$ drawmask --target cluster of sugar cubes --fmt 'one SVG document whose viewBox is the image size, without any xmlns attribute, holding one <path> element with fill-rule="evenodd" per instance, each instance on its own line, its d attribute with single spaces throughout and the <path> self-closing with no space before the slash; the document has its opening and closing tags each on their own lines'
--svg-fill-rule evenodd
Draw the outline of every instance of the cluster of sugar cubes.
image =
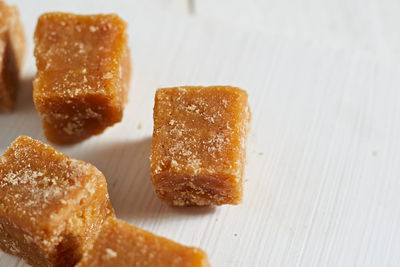
<svg viewBox="0 0 400 267">
<path fill-rule="evenodd" d="M 28 137 L 22 136 L 15 140 L 0 159 L 0 248 L 4 251 L 20 257 L 33 266 L 73 266 L 79 262 L 79 266 L 128 266 L 135 263 L 139 266 L 209 266 L 207 255 L 201 249 L 187 247 L 145 231 L 116 219 L 109 200 L 106 181 L 102 173 L 90 164 L 66 156 L 48 145 Z"/>
<path fill-rule="evenodd" d="M 125 266 L 133 264 L 140 266 L 209 266 L 207 255 L 199 248 L 187 247 L 128 224 L 116 218 L 108 196 L 106 179 L 100 171 L 90 164 L 71 158 L 36 140 L 23 136 L 16 139 L 0 159 L 0 248 L 4 251 L 20 257 L 33 266 Z M 34 83 L 33 100 L 41 117 L 46 138 L 53 143 L 64 144 L 76 143 L 102 132 L 108 127 L 121 121 L 130 83 L 131 67 L 126 23 L 116 15 L 82 15 L 54 12 L 44 14 L 39 18 L 34 37 L 37 74 Z M 157 89 L 154 107 L 154 127 L 150 163 L 151 180 L 158 197 L 173 206 L 192 206 L 240 204 L 243 193 L 243 177 L 246 153 L 246 142 L 251 117 L 246 92 L 238 87 L 224 86 L 182 86 Z M 25 40 L 17 9 L 9 6 L 0 0 L 0 88 L 0 109 L 9 110 L 14 106 L 19 70 L 21 66 L 25 48 Z"/>
</svg>

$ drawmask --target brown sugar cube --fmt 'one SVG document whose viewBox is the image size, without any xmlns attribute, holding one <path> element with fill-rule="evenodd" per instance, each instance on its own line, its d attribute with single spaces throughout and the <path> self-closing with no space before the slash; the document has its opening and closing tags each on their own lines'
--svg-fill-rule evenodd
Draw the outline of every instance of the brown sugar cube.
<svg viewBox="0 0 400 267">
<path fill-rule="evenodd" d="M 104 224 L 92 248 L 84 254 L 82 261 L 75 267 L 101 267 L 132 266 L 151 267 L 155 266 L 160 267 L 206 267 L 210 266 L 206 253 L 202 250 L 198 248 L 184 246 L 131 225 L 115 218 L 109 218 Z"/>
<path fill-rule="evenodd" d="M 100 134 L 108 127 L 121 121 L 129 87 L 131 70 L 126 23 L 116 15 L 78 15 L 63 13 L 46 13 L 39 18 L 34 37 L 36 62 L 38 71 L 34 83 L 34 102 L 41 116 L 45 134 L 48 140 L 54 143 L 64 144 L 79 142 L 93 135 Z"/>
<path fill-rule="evenodd" d="M 240 88 L 227 86 L 212 86 L 208 87 L 192 86 L 166 88 L 157 90 L 155 98 L 154 115 L 154 127 L 151 157 L 151 178 L 157 195 L 171 205 L 179 206 L 236 204 L 240 203 L 242 198 L 242 179 L 245 161 L 246 147 L 246 139 L 249 128 L 250 114 L 246 92 Z"/>
<path fill-rule="evenodd" d="M 14 108 L 17 91 L 19 75 L 22 65 L 25 53 L 26 46 L 26 42 L 21 21 L 19 17 L 19 13 L 17 7 L 13 6 L 8 6 L 7 4 L 0 0 L 0 111 L 10 111 Z"/>
<path fill-rule="evenodd" d="M 91 245 L 101 226 L 107 217 L 115 215 L 108 197 L 106 181 L 102 173 L 90 164 L 71 158 L 40 142 L 27 137 L 20 137 L 13 142 L 4 155 L 0 156 L 0 247 L 3 251 L 20 257 L 33 266 L 73 266 L 81 257 L 84 251 Z"/>
</svg>

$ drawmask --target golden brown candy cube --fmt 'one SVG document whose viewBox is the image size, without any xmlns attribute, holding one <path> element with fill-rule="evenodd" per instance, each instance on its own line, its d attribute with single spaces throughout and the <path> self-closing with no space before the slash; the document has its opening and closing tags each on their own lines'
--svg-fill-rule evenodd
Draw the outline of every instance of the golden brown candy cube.
<svg viewBox="0 0 400 267">
<path fill-rule="evenodd" d="M 237 204 L 241 202 L 242 196 L 242 178 L 244 169 L 246 149 L 246 139 L 249 128 L 250 114 L 246 92 L 240 88 L 227 86 L 212 86 L 208 87 L 192 86 L 158 89 L 155 97 L 154 116 L 154 127 L 151 157 L 151 178 L 157 195 L 171 205 L 179 206 Z"/>
<path fill-rule="evenodd" d="M 126 23 L 116 15 L 78 15 L 63 13 L 46 13 L 39 18 L 34 37 L 36 62 L 38 71 L 34 83 L 34 102 L 41 116 L 46 137 L 51 142 L 63 144 L 79 142 L 93 135 L 100 134 L 109 126 L 121 121 L 129 87 L 131 70 Z"/>
<path fill-rule="evenodd" d="M 0 0 L 0 111 L 10 111 L 14 108 L 17 91 L 19 75 L 22 65 L 25 53 L 26 43 L 22 26 L 17 7 L 13 6 L 8 6 L 7 4 Z"/>
<path fill-rule="evenodd" d="M 210 265 L 206 253 L 198 248 L 184 246 L 162 237 L 153 234 L 114 218 L 109 218 L 104 224 L 92 248 L 84 254 L 82 261 L 75 267 L 114 267 L 118 266 L 165 267 L 209 267 Z"/>
<path fill-rule="evenodd" d="M 0 248 L 4 251 L 20 257 L 33 266 L 73 266 L 81 257 L 84 251 L 91 245 L 101 226 L 107 217 L 113 216 L 114 212 L 111 206 L 108 195 L 106 181 L 102 173 L 90 164 L 71 158 L 40 142 L 27 137 L 20 137 L 13 142 L 4 155 L 0 156 Z"/>
</svg>

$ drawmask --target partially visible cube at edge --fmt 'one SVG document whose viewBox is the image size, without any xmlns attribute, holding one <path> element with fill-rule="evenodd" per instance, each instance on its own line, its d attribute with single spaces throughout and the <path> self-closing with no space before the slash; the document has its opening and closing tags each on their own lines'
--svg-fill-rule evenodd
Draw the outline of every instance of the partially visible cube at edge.
<svg viewBox="0 0 400 267">
<path fill-rule="evenodd" d="M 119 266 L 162 267 L 210 267 L 207 254 L 201 249 L 194 247 L 185 246 L 160 236 L 155 235 L 151 233 L 115 218 L 110 217 L 104 224 L 94 244 L 84 255 L 81 261 L 75 267 L 115 267 Z"/>
<path fill-rule="evenodd" d="M 0 0 L 0 111 L 11 111 L 15 108 L 15 104 L 19 82 L 19 78 L 25 54 L 26 46 L 26 41 L 22 24 L 17 7 L 8 5 L 4 2 Z"/>
<path fill-rule="evenodd" d="M 6 252 L 20 257 L 33 266 L 74 266 L 81 258 L 83 254 L 92 244 L 104 221 L 109 217 L 115 215 L 109 199 L 106 181 L 102 173 L 90 164 L 71 158 L 40 142 L 22 135 L 13 142 L 4 155 L 0 156 L 0 249 Z"/>
</svg>

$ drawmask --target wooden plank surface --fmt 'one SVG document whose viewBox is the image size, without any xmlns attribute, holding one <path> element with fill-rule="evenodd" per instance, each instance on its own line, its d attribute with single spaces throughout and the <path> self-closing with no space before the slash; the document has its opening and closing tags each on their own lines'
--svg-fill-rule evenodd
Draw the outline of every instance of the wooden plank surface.
<svg viewBox="0 0 400 267">
<path fill-rule="evenodd" d="M 207 251 L 214 266 L 400 266 L 400 208 L 397 204 L 400 200 L 400 140 L 400 69 L 398 65 L 379 61 L 363 53 L 326 48 L 312 42 L 288 41 L 258 33 L 239 30 L 185 16 L 173 15 L 155 5 L 137 1 L 121 1 L 119 6 L 104 0 L 97 1 L 95 6 L 85 1 L 26 1 L 18 1 L 30 41 L 39 14 L 49 10 L 60 10 L 84 13 L 116 12 L 128 21 L 134 67 L 134 78 L 123 122 L 108 130 L 104 134 L 77 145 L 56 147 L 61 151 L 69 155 L 92 163 L 104 172 L 108 182 L 111 199 L 118 217 L 151 231 L 188 245 L 198 246 Z M 249 138 L 244 201 L 242 205 L 211 208 L 191 208 L 177 209 L 166 206 L 155 196 L 149 179 L 148 160 L 151 142 L 153 97 L 157 87 L 187 84 L 232 84 L 248 90 L 253 115 L 252 130 Z M 12 114 L 0 114 L 0 153 L 4 152 L 9 143 L 22 133 L 44 141 L 39 119 L 31 99 L 31 82 L 35 71 L 31 41 L 30 51 L 23 77 L 23 84 L 16 112 Z M 22 262 L 8 255 L 0 254 L 0 266 L 23 266 Z"/>
<path fill-rule="evenodd" d="M 317 40 L 328 46 L 340 48 L 348 48 L 362 50 L 375 56 L 386 60 L 400 62 L 400 34 L 397 29 L 400 22 L 400 0 L 370 0 L 366 1 L 350 0 L 303 0 L 299 1 L 293 0 L 194 0 L 194 14 L 199 18 L 211 21 L 215 23 L 226 23 L 242 29 L 249 29 L 296 40 Z"/>
</svg>

